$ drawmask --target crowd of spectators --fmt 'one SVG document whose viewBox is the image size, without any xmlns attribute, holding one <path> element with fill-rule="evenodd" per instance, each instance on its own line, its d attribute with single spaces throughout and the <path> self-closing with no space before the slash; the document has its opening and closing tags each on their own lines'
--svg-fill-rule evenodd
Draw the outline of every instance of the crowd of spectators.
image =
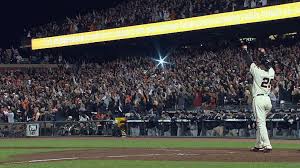
<svg viewBox="0 0 300 168">
<path fill-rule="evenodd" d="M 300 0 L 226 0 L 168 0 L 125 0 L 111 8 L 102 10 L 94 10 L 84 14 L 79 14 L 74 17 L 67 17 L 63 20 L 59 22 L 55 21 L 47 24 L 25 30 L 24 31 L 24 35 L 28 38 L 34 38 L 68 34 L 105 29 L 126 26 L 155 22 L 172 20 L 192 17 L 240 10 L 245 9 L 287 3 L 299 1 Z"/>
<path fill-rule="evenodd" d="M 198 46 L 184 46 L 177 48 L 166 60 L 168 64 L 160 65 L 149 55 L 130 56 L 100 63 L 85 57 L 83 62 L 76 59 L 49 51 L 34 52 L 30 54 L 22 53 L 22 49 L 12 47 L 8 49 L 0 49 L 0 64 L 44 63 L 59 64 L 57 68 L 29 68 L 9 70 L 0 69 L 0 123 L 6 123 L 40 121 L 80 121 L 75 127 L 72 122 L 62 126 L 59 134 L 100 135 L 105 134 L 103 127 L 99 133 L 98 128 L 106 125 L 100 122 L 84 123 L 86 121 L 111 120 L 119 116 L 124 116 L 130 120 L 149 120 L 144 127 L 136 123 L 129 123 L 131 135 L 170 136 L 198 136 L 202 134 L 207 136 L 216 135 L 239 135 L 250 134 L 254 127 L 251 121 L 254 117 L 251 111 L 252 96 L 250 91 L 252 80 L 249 70 L 242 58 L 240 48 L 230 46 L 217 49 L 203 49 L 202 44 Z M 299 1 L 295 0 L 280 1 L 276 0 L 217 0 L 213 2 L 206 0 L 153 0 L 134 0 L 132 1 L 125 1 L 113 8 L 105 10 L 96 10 L 86 14 L 66 19 L 61 22 L 55 22 L 25 31 L 27 37 L 32 38 L 74 33 L 140 24 L 178 19 L 239 10 L 264 6 Z M 276 77 L 270 96 L 274 108 L 267 118 L 272 119 L 282 119 L 286 122 L 280 127 L 272 129 L 295 129 L 295 121 L 300 121 L 300 112 L 295 110 L 277 112 L 276 106 L 282 108 L 284 104 L 300 105 L 300 42 L 291 44 L 275 45 L 265 49 L 274 62 Z M 246 119 L 248 122 L 238 123 L 227 123 L 226 130 L 222 122 L 225 119 Z M 257 60 L 260 53 L 255 48 L 250 48 L 249 53 Z M 190 123 L 175 123 L 177 119 L 190 120 Z M 199 125 L 204 120 L 215 120 L 216 122 Z M 158 119 L 172 121 L 165 123 L 158 123 Z M 0 135 L 3 134 L 0 126 Z M 12 129 L 6 126 L 7 130 Z"/>
<path fill-rule="evenodd" d="M 15 63 L 17 64 L 22 63 L 23 59 L 23 58 L 20 53 L 18 49 L 16 48 L 12 47 L 8 49 L 4 49 L 0 48 L 0 64 L 10 64 Z"/>
<path fill-rule="evenodd" d="M 218 107 L 229 105 L 246 106 L 251 104 L 251 76 L 248 69 L 242 60 L 240 48 L 236 47 L 222 48 L 215 50 L 204 50 L 199 46 L 184 46 L 175 49 L 167 59 L 168 64 L 157 66 L 157 62 L 150 56 L 134 56 L 118 58 L 112 61 L 97 63 L 89 63 L 88 59 L 80 65 L 70 64 L 64 64 L 52 69 L 37 69 L 33 68 L 18 70 L 3 71 L 0 75 L 0 103 L 1 107 L 0 116 L 0 122 L 52 120 L 60 121 L 69 120 L 83 121 L 92 120 L 110 119 L 117 116 L 122 116 L 127 113 L 137 114 L 141 116 L 155 115 L 161 117 L 163 112 L 168 110 L 185 111 L 191 108 L 199 110 L 214 110 Z M 274 107 L 283 102 L 289 102 L 295 104 L 299 103 L 300 97 L 299 77 L 300 69 L 300 42 L 287 46 L 272 46 L 266 49 L 275 61 L 276 80 L 270 96 Z M 259 51 L 254 49 L 248 50 L 256 59 L 259 55 Z"/>
<path fill-rule="evenodd" d="M 12 47 L 10 48 L 5 48 L 7 49 L 0 48 L 0 64 L 62 64 L 63 62 L 62 56 L 60 55 L 56 55 L 50 52 L 46 52 L 42 51 L 32 52 L 27 49 L 17 48 Z"/>
</svg>

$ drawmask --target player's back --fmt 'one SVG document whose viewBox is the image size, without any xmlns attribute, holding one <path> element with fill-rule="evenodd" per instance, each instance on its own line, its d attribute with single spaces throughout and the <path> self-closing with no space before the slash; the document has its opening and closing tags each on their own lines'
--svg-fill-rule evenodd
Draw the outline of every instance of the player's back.
<svg viewBox="0 0 300 168">
<path fill-rule="evenodd" d="M 253 77 L 253 81 L 252 92 L 253 96 L 262 95 L 268 95 L 270 92 L 271 88 L 271 84 L 274 79 L 275 73 L 274 69 L 273 68 L 269 68 L 268 71 L 266 71 L 256 66 L 256 64 L 252 63 L 250 67 L 250 71 Z"/>
</svg>

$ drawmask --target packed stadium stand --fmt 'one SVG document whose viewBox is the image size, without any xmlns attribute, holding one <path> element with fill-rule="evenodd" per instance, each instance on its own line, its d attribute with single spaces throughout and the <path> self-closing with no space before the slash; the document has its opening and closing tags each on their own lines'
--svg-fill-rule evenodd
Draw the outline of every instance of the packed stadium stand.
<svg viewBox="0 0 300 168">
<path fill-rule="evenodd" d="M 224 43 L 210 48 L 199 44 L 178 45 L 165 60 L 166 64 L 157 64 L 157 56 L 142 53 L 131 55 L 125 52 L 122 57 L 94 59 L 96 57 L 75 57 L 71 55 L 66 55 L 58 50 L 39 51 L 31 52 L 19 48 L 0 49 L 0 107 L 0 123 L 30 122 L 41 121 L 83 121 L 112 120 L 118 117 L 125 117 L 129 120 L 148 120 L 148 131 L 143 135 L 161 135 L 196 136 L 203 134 L 207 136 L 224 134 L 219 121 L 227 119 L 246 119 L 244 125 L 240 123 L 235 130 L 236 124 L 229 124 L 232 130 L 226 133 L 230 135 L 246 134 L 241 128 L 249 127 L 247 134 L 253 136 L 253 121 L 253 114 L 251 108 L 252 98 L 250 89 L 252 79 L 248 69 L 241 56 L 241 47 L 234 42 L 225 39 Z M 298 1 L 260 0 L 262 1 L 248 0 L 243 1 L 235 0 L 219 0 L 212 3 L 208 0 L 177 0 L 173 1 L 157 0 L 134 0 L 121 2 L 116 7 L 99 11 L 95 10 L 84 14 L 79 14 L 75 17 L 69 17 L 59 22 L 52 22 L 26 31 L 26 38 L 34 38 L 76 33 L 148 23 L 172 20 L 233 11 Z M 288 37 L 269 40 L 265 48 L 267 52 L 272 58 L 276 76 L 270 96 L 273 104 L 273 111 L 268 115 L 268 119 L 280 119 L 285 121 L 284 129 L 296 131 L 295 123 L 300 120 L 300 112 L 298 108 L 300 101 L 300 41 L 299 32 L 296 32 L 292 38 Z M 198 130 L 186 133 L 187 126 L 179 127 L 177 124 L 175 133 L 171 131 L 172 123 L 166 127 L 167 131 L 157 132 L 159 126 L 155 126 L 155 121 L 162 120 L 186 119 L 193 121 L 188 130 Z M 131 134 L 138 136 L 142 134 L 140 131 L 142 126 L 136 123 L 129 123 Z M 200 126 L 192 123 L 196 121 L 209 120 L 218 122 L 206 124 L 205 129 L 212 131 L 201 132 Z M 249 53 L 257 59 L 259 55 L 255 42 L 250 43 Z M 14 68 L 7 65 L 14 64 Z M 292 132 L 296 136 L 300 133 Z M 0 135 L 6 135 L 0 131 Z"/>
<path fill-rule="evenodd" d="M 214 14 L 234 11 L 273 5 L 295 2 L 299 2 L 299 0 L 226 0 L 216 0 L 212 1 L 208 0 L 131 0 L 127 0 L 120 3 L 116 6 L 112 8 L 104 10 L 93 10 L 88 13 L 80 14 L 74 17 L 67 17 L 63 20 L 59 22 L 52 22 L 42 26 L 33 28 L 25 32 L 26 36 L 30 38 L 46 37 L 51 36 L 76 33 L 83 32 L 127 26 L 149 23 L 172 20 Z"/>
<path fill-rule="evenodd" d="M 154 111 L 160 116 L 162 111 L 171 110 L 184 110 L 201 108 L 206 110 L 215 109 L 220 106 L 233 105 L 239 106 L 244 105 L 251 105 L 252 100 L 250 91 L 251 77 L 241 57 L 240 48 L 236 47 L 220 48 L 216 50 L 204 50 L 199 46 L 182 46 L 173 51 L 166 61 L 165 65 L 156 65 L 157 62 L 147 55 L 122 57 L 108 62 L 97 63 L 93 60 L 85 59 L 83 63 L 69 64 L 63 64 L 50 68 L 26 68 L 19 70 L 3 70 L 1 74 L 1 101 L 2 111 L 10 111 L 15 113 L 16 121 L 41 120 L 45 120 L 40 115 L 46 112 L 56 113 L 56 120 L 65 120 L 70 115 L 77 120 L 82 112 L 102 112 L 109 115 L 107 117 L 115 116 L 119 113 L 127 113 L 133 111 L 141 115 L 147 115 Z M 294 39 L 289 45 L 271 45 L 266 50 L 275 60 L 274 65 L 277 76 L 270 96 L 275 108 L 279 107 L 281 103 L 298 105 L 300 98 L 299 78 L 300 66 L 300 42 Z M 259 54 L 258 49 L 249 50 L 256 58 Z M 68 57 L 65 58 L 64 62 L 68 62 Z"/>
</svg>

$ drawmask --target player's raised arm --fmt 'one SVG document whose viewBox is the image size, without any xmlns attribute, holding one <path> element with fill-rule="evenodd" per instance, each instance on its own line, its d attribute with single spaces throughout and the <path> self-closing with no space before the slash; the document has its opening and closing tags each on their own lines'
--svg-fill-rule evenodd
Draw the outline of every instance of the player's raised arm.
<svg viewBox="0 0 300 168">
<path fill-rule="evenodd" d="M 248 65 L 249 68 L 250 66 L 253 62 L 253 60 L 251 56 L 248 52 L 248 48 L 247 45 L 243 45 L 242 48 L 242 55 L 244 60 L 245 60 L 247 65 Z"/>
</svg>

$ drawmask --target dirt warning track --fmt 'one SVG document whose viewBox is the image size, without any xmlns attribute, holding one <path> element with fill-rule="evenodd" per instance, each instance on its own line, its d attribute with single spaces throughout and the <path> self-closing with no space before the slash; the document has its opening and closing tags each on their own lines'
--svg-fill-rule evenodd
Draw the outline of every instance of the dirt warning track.
<svg viewBox="0 0 300 168">
<path fill-rule="evenodd" d="M 300 162 L 300 151 L 296 150 L 275 150 L 271 153 L 257 153 L 251 152 L 247 149 L 201 149 L 171 148 L 150 148 L 152 149 L 144 148 L 100 148 L 96 149 L 76 150 L 53 152 L 49 152 L 33 154 L 21 155 L 16 155 L 13 160 L 2 164 L 34 163 L 43 162 L 59 161 L 68 160 L 146 160 L 169 161 L 199 161 L 222 162 Z"/>
</svg>

